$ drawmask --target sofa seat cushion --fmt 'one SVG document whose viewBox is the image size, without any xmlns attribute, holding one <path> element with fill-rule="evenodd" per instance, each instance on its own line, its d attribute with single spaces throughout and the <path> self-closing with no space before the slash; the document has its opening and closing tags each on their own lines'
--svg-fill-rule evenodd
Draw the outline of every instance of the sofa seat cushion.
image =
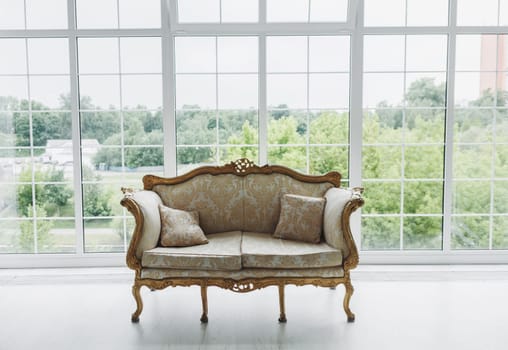
<svg viewBox="0 0 508 350">
<path fill-rule="evenodd" d="M 142 266 L 152 268 L 188 269 L 205 270 L 241 270 L 241 256 L 240 245 L 242 236 L 240 231 L 232 231 L 221 233 L 211 234 L 207 236 L 209 243 L 204 245 L 191 246 L 187 247 L 158 247 L 145 251 L 142 258 Z"/>
<path fill-rule="evenodd" d="M 273 238 L 270 234 L 250 232 L 244 232 L 242 236 L 241 251 L 242 249 L 242 264 L 243 268 L 271 268 L 275 269 L 290 268 L 298 269 L 307 268 L 315 268 L 339 266 L 342 264 L 342 255 L 340 250 L 331 247 L 325 243 L 317 244 Z"/>
</svg>

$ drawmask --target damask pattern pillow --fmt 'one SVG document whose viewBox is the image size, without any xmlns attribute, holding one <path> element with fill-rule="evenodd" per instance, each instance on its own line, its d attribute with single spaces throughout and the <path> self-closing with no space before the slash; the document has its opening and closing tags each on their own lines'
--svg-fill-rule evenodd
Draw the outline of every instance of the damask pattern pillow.
<svg viewBox="0 0 508 350">
<path fill-rule="evenodd" d="M 281 199 L 281 208 L 279 220 L 275 231 L 273 237 L 277 238 L 297 240 L 312 243 L 320 243 L 323 224 L 323 213 L 326 201 L 326 198 L 321 198 L 304 196 L 288 194 L 284 194 Z"/>
<path fill-rule="evenodd" d="M 167 247 L 182 247 L 209 243 L 205 235 L 199 224 L 199 213 L 196 211 L 186 211 L 170 208 L 163 205 L 159 204 L 159 209 L 161 220 L 161 230 L 160 241 L 162 246 Z"/>
</svg>

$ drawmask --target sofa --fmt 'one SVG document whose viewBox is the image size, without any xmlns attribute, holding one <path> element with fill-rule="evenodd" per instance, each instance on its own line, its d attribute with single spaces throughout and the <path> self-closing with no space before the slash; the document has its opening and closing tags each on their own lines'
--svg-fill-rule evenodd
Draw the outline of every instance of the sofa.
<svg viewBox="0 0 508 350">
<path fill-rule="evenodd" d="M 282 166 L 272 165 L 258 166 L 248 159 L 239 159 L 223 166 L 203 166 L 178 177 L 166 178 L 150 175 L 143 176 L 143 190 L 122 188 L 124 196 L 120 203 L 135 217 L 135 226 L 126 256 L 127 266 L 136 272 L 132 291 L 137 307 L 131 318 L 132 322 L 138 322 L 143 306 L 140 290 L 143 286 L 156 290 L 179 286 L 200 286 L 203 310 L 200 321 L 208 322 L 207 287 L 214 286 L 240 293 L 244 293 L 270 286 L 278 286 L 280 311 L 279 322 L 287 322 L 283 293 L 286 285 L 311 285 L 333 288 L 342 283 L 345 287 L 343 306 L 349 323 L 356 318 L 349 305 L 353 290 L 349 272 L 359 263 L 358 251 L 350 227 L 350 215 L 363 204 L 362 188 L 341 188 L 341 174 L 333 172 L 318 176 L 306 175 Z M 188 220 L 199 220 L 197 228 L 195 221 L 190 226 L 203 233 L 198 244 L 185 246 L 164 246 L 161 231 L 167 238 L 181 229 L 185 231 L 187 221 L 174 220 L 165 216 L 169 211 L 184 215 Z M 309 242 L 305 231 L 313 231 L 313 236 Z M 305 239 L 291 234 L 300 231 Z M 166 225 L 179 224 L 178 229 Z M 279 231 L 279 236 L 273 237 Z"/>
</svg>

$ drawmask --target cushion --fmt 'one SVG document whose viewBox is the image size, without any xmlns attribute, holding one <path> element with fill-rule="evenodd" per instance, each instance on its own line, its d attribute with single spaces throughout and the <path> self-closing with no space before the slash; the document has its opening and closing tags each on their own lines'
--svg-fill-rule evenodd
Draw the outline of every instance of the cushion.
<svg viewBox="0 0 508 350">
<path fill-rule="evenodd" d="M 161 230 L 160 241 L 162 246 L 167 247 L 183 247 L 208 243 L 207 239 L 199 225 L 199 215 L 197 211 L 186 211 L 170 208 L 159 203 L 159 207 L 161 222 Z"/>
<path fill-rule="evenodd" d="M 323 212 L 326 200 L 324 198 L 312 197 L 288 194 L 284 194 L 281 199 L 281 210 L 279 220 L 273 236 L 277 238 L 290 239 L 312 243 L 319 243 L 321 237 L 323 222 Z"/>
<path fill-rule="evenodd" d="M 323 242 L 319 244 L 277 239 L 268 234 L 249 232 L 244 232 L 242 238 L 241 251 L 242 249 L 242 266 L 245 268 L 266 268 L 281 269 L 286 268 L 293 269 L 316 268 L 340 266 L 342 263 L 342 255 L 341 251 L 330 246 Z"/>
<path fill-rule="evenodd" d="M 208 235 L 209 244 L 204 245 L 200 245 L 185 247 L 159 247 L 145 251 L 142 258 L 142 267 L 180 269 L 205 270 L 241 270 L 241 259 L 240 244 L 242 235 L 240 231 L 233 231 L 231 232 L 218 233 Z"/>
</svg>

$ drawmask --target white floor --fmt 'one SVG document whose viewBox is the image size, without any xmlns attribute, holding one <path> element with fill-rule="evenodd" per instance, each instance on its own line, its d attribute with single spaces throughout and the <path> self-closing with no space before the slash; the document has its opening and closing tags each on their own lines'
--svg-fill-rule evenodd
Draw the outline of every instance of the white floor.
<svg viewBox="0 0 508 350">
<path fill-rule="evenodd" d="M 355 323 L 347 323 L 341 304 L 344 292 L 342 287 L 333 290 L 308 286 L 286 288 L 287 324 L 278 324 L 278 298 L 275 286 L 243 295 L 215 288 L 209 288 L 209 323 L 204 325 L 199 322 L 201 307 L 199 289 L 195 287 L 185 288 L 173 288 L 155 292 L 143 289 L 144 308 L 139 324 L 132 324 L 129 317 L 135 306 L 130 291 L 131 271 L 122 269 L 0 270 L 0 349 L 248 349 L 412 349 L 481 349 L 508 349 L 508 266 L 475 267 L 398 267 L 362 266 L 352 275 L 355 291 L 350 305 L 357 318 Z"/>
</svg>

